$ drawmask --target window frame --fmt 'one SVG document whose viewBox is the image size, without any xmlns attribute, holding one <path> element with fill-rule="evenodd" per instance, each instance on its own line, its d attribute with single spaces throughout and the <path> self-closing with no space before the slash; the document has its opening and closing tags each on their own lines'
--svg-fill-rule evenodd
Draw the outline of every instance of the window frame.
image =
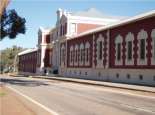
<svg viewBox="0 0 155 115">
<path fill-rule="evenodd" d="M 123 59 L 122 58 L 123 54 L 122 49 L 123 51 L 123 44 L 122 46 L 123 41 L 123 37 L 119 34 L 115 37 L 115 65 L 122 65 L 123 63 Z M 117 44 L 120 44 L 120 59 L 118 59 L 118 47 L 119 45 Z"/>
<path fill-rule="evenodd" d="M 138 57 L 137 64 L 140 65 L 147 65 L 147 55 L 146 57 L 147 52 L 147 48 L 146 48 L 148 45 L 147 38 L 148 40 L 148 35 L 147 31 L 146 31 L 143 29 L 141 29 L 138 33 L 137 37 L 138 41 L 138 45 L 137 43 L 138 47 Z M 144 60 L 141 56 L 141 52 L 142 54 L 141 49 L 142 51 L 141 47 L 142 49 L 141 44 L 141 39 L 144 39 L 144 43 L 145 45 L 144 50 L 145 48 L 144 55 Z"/>
</svg>

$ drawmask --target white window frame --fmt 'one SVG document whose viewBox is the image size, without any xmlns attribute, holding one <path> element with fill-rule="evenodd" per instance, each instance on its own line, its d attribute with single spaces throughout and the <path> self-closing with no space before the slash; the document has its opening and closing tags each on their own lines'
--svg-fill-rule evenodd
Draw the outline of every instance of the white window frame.
<svg viewBox="0 0 155 115">
<path fill-rule="evenodd" d="M 152 41 L 151 43 L 152 47 L 151 54 L 152 52 L 151 64 L 154 65 L 155 65 L 155 29 L 152 29 L 151 35 Z"/>
<path fill-rule="evenodd" d="M 85 47 L 85 65 L 88 66 L 90 65 L 90 43 L 88 42 L 86 42 Z M 87 58 L 87 54 L 88 56 L 88 61 Z M 87 51 L 88 48 L 88 53 Z"/>
<path fill-rule="evenodd" d="M 73 35 L 77 33 L 77 24 L 75 23 L 71 23 L 70 26 L 70 34 Z M 72 31 L 73 26 L 74 24 L 74 31 Z"/>
<path fill-rule="evenodd" d="M 123 44 L 122 46 L 123 40 L 123 38 L 120 34 L 116 36 L 118 37 L 115 38 L 115 52 L 116 50 L 115 55 L 115 65 L 122 65 L 123 63 L 123 58 L 122 60 L 123 52 Z M 118 55 L 117 49 L 119 43 L 121 46 L 121 53 L 120 60 L 117 60 L 117 53 Z"/>
<path fill-rule="evenodd" d="M 99 33 L 99 37 L 97 39 L 97 68 L 99 68 L 103 67 L 103 66 L 104 54 L 103 56 L 104 52 L 104 38 L 101 33 L 100 35 Z M 100 50 L 99 45 L 101 41 L 102 43 L 102 59 L 99 59 L 100 54 Z"/>
<path fill-rule="evenodd" d="M 133 50 L 134 46 L 134 42 L 133 44 L 134 38 L 134 34 L 130 32 L 129 31 L 125 38 L 126 44 L 126 57 L 125 64 L 128 65 L 133 65 L 134 63 L 134 56 L 133 58 L 134 52 L 134 48 Z M 132 59 L 130 60 L 128 60 L 128 49 L 129 51 L 128 46 L 128 42 L 130 42 L 131 40 L 132 46 L 132 52 L 131 56 L 132 54 Z"/>
<path fill-rule="evenodd" d="M 147 56 L 146 58 L 147 51 L 146 47 L 148 46 L 147 41 L 148 36 L 147 32 L 143 29 L 142 28 L 139 32 L 137 37 L 138 41 L 138 58 L 137 62 L 138 60 L 137 64 L 140 65 L 146 65 L 147 63 Z M 140 49 L 141 51 L 140 46 L 141 39 L 144 39 L 145 41 L 145 59 L 140 59 Z"/>
</svg>

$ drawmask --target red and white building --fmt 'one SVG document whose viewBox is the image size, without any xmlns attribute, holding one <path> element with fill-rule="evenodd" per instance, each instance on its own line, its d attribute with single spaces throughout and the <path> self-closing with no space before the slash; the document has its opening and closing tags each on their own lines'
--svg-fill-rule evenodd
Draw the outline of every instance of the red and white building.
<svg viewBox="0 0 155 115">
<path fill-rule="evenodd" d="M 37 64 L 36 73 L 42 75 L 47 75 L 52 72 L 52 68 L 51 70 L 52 64 L 52 49 L 53 51 L 51 43 L 52 42 L 51 40 L 51 36 L 50 34 L 52 30 L 48 28 L 46 29 L 45 29 L 41 27 L 40 26 L 38 33 L 38 45 L 37 43 L 38 51 Z"/>
<path fill-rule="evenodd" d="M 49 31 L 51 40 L 48 48 L 51 49 L 51 55 L 48 55 L 51 60 L 51 64 L 48 68 L 52 71 L 54 70 L 58 70 L 59 75 L 66 77 L 70 77 L 88 79 L 108 81 L 114 82 L 133 83 L 140 84 L 151 85 L 155 86 L 155 11 L 152 11 L 126 19 L 122 20 L 110 18 L 104 18 L 100 16 L 97 18 L 91 17 L 91 13 L 95 11 L 93 8 L 86 12 L 75 13 L 70 13 L 59 9 L 57 12 L 57 18 L 56 27 Z M 44 58 L 37 58 L 42 61 L 39 63 L 43 63 L 42 59 L 46 58 L 45 51 L 40 50 L 43 52 L 37 55 L 43 55 Z M 37 66 L 40 67 L 36 70 L 43 71 L 40 69 L 44 66 Z M 40 49 L 42 49 L 43 45 L 40 45 Z M 99 16 L 94 13 L 93 16 Z"/>
</svg>

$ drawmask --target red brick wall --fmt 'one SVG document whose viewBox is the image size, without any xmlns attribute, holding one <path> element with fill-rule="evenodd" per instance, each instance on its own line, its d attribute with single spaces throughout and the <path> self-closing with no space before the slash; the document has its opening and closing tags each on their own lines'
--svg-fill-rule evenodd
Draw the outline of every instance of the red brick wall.
<svg viewBox="0 0 155 115">
<path fill-rule="evenodd" d="M 115 67 L 120 68 L 155 68 L 155 66 L 151 65 L 153 66 L 149 65 L 151 64 L 151 55 L 152 57 L 151 50 L 151 32 L 154 27 L 155 29 L 155 17 L 150 18 L 146 19 L 145 19 L 138 21 L 123 25 L 122 26 L 116 27 L 112 29 L 110 29 L 110 51 L 109 49 L 110 57 L 110 62 L 109 60 L 110 67 L 115 68 Z M 138 52 L 138 47 L 137 45 L 138 41 L 137 36 L 138 32 L 142 29 L 145 29 L 143 30 L 147 31 L 148 37 L 146 42 L 148 42 L 148 46 L 147 47 L 148 53 L 146 54 L 147 58 L 147 65 L 142 65 L 144 66 L 138 65 L 137 64 L 138 53 L 137 50 Z M 134 35 L 134 47 L 135 45 L 134 50 L 134 65 L 130 65 L 130 66 L 125 65 L 125 57 L 126 59 L 125 52 L 126 52 L 125 45 L 126 45 L 125 42 L 125 36 L 129 33 L 127 32 L 132 32 Z M 117 66 L 115 64 L 115 49 L 114 44 L 115 38 L 118 34 L 122 34 L 121 35 L 123 38 L 123 44 L 122 42 L 123 49 L 123 53 L 122 51 L 123 55 L 122 57 L 123 61 L 123 65 Z"/>
<path fill-rule="evenodd" d="M 93 53 L 92 55 L 93 47 L 93 35 L 91 34 L 89 35 L 88 35 L 74 39 L 70 40 L 67 41 L 67 67 L 75 67 L 80 68 L 78 67 L 83 68 L 91 68 L 92 66 L 92 57 Z M 90 53 L 89 58 L 90 56 L 89 61 L 90 65 L 88 66 L 84 66 L 86 65 L 82 66 L 78 64 L 79 65 L 75 66 L 76 65 L 72 66 L 69 64 L 70 62 L 69 63 L 70 59 L 70 54 L 69 50 L 70 52 L 70 47 L 71 45 L 75 46 L 76 44 L 80 46 L 81 43 L 86 44 L 84 43 L 89 42 L 90 46 L 90 50 L 89 48 Z M 73 62 L 74 64 L 74 59 Z M 79 64 L 79 59 L 78 62 Z"/>
<path fill-rule="evenodd" d="M 96 28 L 101 26 L 102 25 L 89 24 L 78 23 L 77 26 L 77 34 L 81 33 L 88 30 Z"/>
<path fill-rule="evenodd" d="M 21 72 L 26 72 L 35 73 L 36 72 L 37 62 L 37 51 L 35 51 L 33 52 L 19 56 L 19 65 L 18 70 Z"/>
</svg>

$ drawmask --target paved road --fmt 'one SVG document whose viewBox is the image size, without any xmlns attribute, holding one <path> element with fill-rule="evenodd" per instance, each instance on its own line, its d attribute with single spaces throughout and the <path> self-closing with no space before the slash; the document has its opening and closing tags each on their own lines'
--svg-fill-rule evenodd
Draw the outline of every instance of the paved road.
<svg viewBox="0 0 155 115">
<path fill-rule="evenodd" d="M 7 78 L 1 78 L 1 82 L 6 83 L 4 84 L 10 86 L 15 89 L 16 89 L 21 92 L 21 93 L 30 97 L 41 104 L 42 104 L 47 107 L 61 115 L 155 115 L 155 94 L 139 93 L 133 91 L 123 90 L 111 88 L 100 86 L 95 86 L 79 84 L 60 81 L 50 80 L 43 80 L 31 78 L 9 78 L 5 77 Z"/>
</svg>

